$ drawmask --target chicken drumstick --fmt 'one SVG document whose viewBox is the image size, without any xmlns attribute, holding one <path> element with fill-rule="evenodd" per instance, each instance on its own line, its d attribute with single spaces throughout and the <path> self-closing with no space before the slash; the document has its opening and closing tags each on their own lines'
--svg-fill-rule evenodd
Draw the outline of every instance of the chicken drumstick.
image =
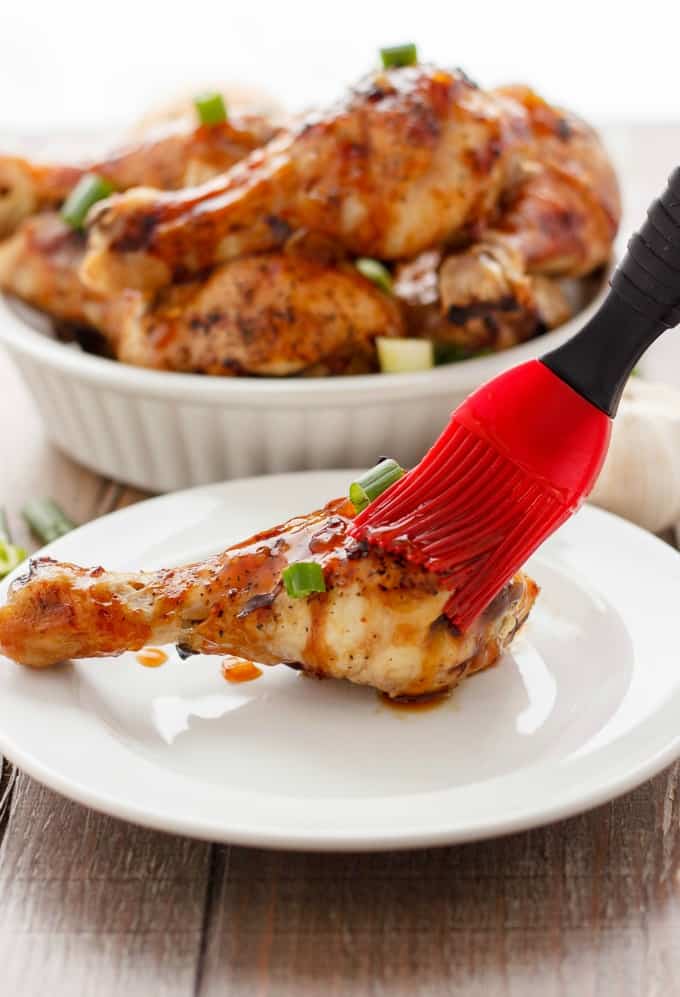
<svg viewBox="0 0 680 997">
<path fill-rule="evenodd" d="M 381 690 L 390 696 L 415 696 L 452 688 L 463 677 L 494 663 L 531 610 L 538 587 L 525 574 L 516 575 L 467 633 L 459 635 L 442 612 L 451 594 L 434 575 L 397 557 L 354 541 L 346 531 L 354 511 L 349 501 L 340 499 L 313 513 L 292 520 L 198 564 L 138 574 L 108 573 L 101 568 L 87 569 L 45 558 L 33 561 L 27 574 L 12 584 L 7 604 L 0 609 L 0 652 L 23 664 L 44 668 L 68 658 L 103 656 L 139 649 L 148 643 L 178 642 L 185 652 L 242 655 L 266 664 L 285 663 L 319 677 L 342 678 Z M 287 564 L 313 561 L 322 566 L 326 590 L 304 598 L 290 598 L 281 580 Z"/>
</svg>

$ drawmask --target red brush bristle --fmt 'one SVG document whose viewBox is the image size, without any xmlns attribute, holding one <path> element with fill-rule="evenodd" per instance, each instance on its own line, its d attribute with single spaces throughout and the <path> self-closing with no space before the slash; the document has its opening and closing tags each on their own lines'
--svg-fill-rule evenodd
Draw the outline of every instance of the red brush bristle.
<svg viewBox="0 0 680 997">
<path fill-rule="evenodd" d="M 357 537 L 404 556 L 434 572 L 453 593 L 445 611 L 460 629 L 465 631 L 505 582 L 511 577 L 546 535 L 563 522 L 573 510 L 554 489 L 535 479 L 467 429 L 454 423 L 423 461 L 363 511 L 354 522 L 352 531 Z"/>
<path fill-rule="evenodd" d="M 439 575 L 442 583 L 453 591 L 445 612 L 464 631 L 541 542 L 568 518 L 592 487 L 606 453 L 611 427 L 610 419 L 537 360 L 513 368 L 481 387 L 456 410 L 447 428 L 419 464 L 374 501 L 353 521 L 352 535 L 399 554 Z"/>
</svg>

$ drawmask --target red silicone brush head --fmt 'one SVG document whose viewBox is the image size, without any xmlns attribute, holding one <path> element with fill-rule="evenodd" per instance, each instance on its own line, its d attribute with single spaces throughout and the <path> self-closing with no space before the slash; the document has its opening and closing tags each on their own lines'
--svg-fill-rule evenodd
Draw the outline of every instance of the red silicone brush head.
<svg viewBox="0 0 680 997">
<path fill-rule="evenodd" d="M 578 394 L 538 360 L 534 360 L 508 371 L 480 388 L 455 411 L 448 426 L 420 463 L 367 507 L 352 523 L 354 536 L 404 556 L 438 574 L 453 592 L 446 613 L 462 631 L 467 628 L 537 547 L 576 510 L 594 484 L 607 451 L 611 428 L 610 418 Z"/>
</svg>

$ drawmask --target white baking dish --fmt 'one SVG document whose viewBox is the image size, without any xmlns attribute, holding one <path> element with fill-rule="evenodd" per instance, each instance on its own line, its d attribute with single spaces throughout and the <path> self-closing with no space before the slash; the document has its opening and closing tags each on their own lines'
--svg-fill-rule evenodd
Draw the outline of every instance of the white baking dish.
<svg viewBox="0 0 680 997">
<path fill-rule="evenodd" d="M 48 436 L 59 448 L 83 464 L 107 476 L 150 491 L 168 491 L 230 478 L 283 471 L 369 465 L 380 455 L 391 455 L 407 465 L 417 461 L 442 428 L 451 409 L 475 387 L 509 366 L 543 353 L 571 336 L 596 308 L 607 287 L 604 276 L 588 306 L 561 328 L 503 352 L 411 374 L 350 376 L 312 379 L 228 378 L 161 372 L 137 368 L 89 354 L 53 339 L 49 324 L 34 311 L 0 295 L 0 340 L 13 358 L 41 412 Z"/>
</svg>

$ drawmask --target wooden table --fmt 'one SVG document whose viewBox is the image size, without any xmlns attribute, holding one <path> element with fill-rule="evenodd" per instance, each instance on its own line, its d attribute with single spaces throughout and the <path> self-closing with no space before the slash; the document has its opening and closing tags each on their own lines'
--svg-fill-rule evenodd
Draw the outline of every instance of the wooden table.
<svg viewBox="0 0 680 997">
<path fill-rule="evenodd" d="M 352 856 L 275 853 L 200 843 L 137 828 L 84 809 L 55 795 L 4 762 L 0 783 L 0 994 L 7 997 L 136 995 L 286 997 L 309 995 L 418 995 L 630 997 L 680 995 L 680 801 L 678 764 L 625 797 L 585 815 L 542 829 L 486 843 L 408 853 Z M 22 534 L 17 511 L 27 496 L 53 494 L 75 520 L 83 521 L 139 499 L 139 495 L 72 464 L 47 444 L 30 400 L 5 357 L 0 355 L 0 504 L 9 507 L 17 534 Z M 610 141 L 628 176 L 627 202 L 637 217 L 680 152 L 680 128 L 614 129 Z"/>
</svg>

